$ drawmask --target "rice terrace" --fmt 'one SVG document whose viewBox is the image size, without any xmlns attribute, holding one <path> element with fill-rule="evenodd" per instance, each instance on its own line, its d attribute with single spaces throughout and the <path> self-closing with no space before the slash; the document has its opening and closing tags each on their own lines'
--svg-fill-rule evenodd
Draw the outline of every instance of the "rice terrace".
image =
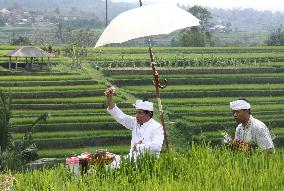
<svg viewBox="0 0 284 191">
<path fill-rule="evenodd" d="M 0 10 L 0 93 L 0 191 L 53 191 L 126 190 L 203 190 L 284 190 L 284 42 L 282 25 L 276 31 L 278 36 L 259 29 L 259 42 L 245 42 L 238 34 L 246 35 L 243 28 L 237 29 L 236 23 L 216 25 L 219 16 L 210 17 L 216 22 L 213 28 L 206 20 L 194 20 L 190 26 L 176 25 L 174 16 L 164 16 L 177 29 L 156 34 L 138 37 L 110 35 L 111 42 L 103 39 L 113 22 L 105 28 L 100 19 L 105 16 L 99 15 L 97 22 L 81 17 L 80 6 L 68 9 L 70 5 L 65 8 L 56 9 L 50 18 L 43 17 L 37 22 L 37 11 L 34 11 L 32 23 L 21 19 L 22 24 L 12 22 L 12 17 L 7 8 Z M 145 124 L 149 124 L 147 120 L 156 121 L 163 135 L 160 146 L 157 141 L 149 146 L 141 129 Z M 245 142 L 246 128 L 257 119 L 261 120 L 258 124 L 267 127 L 267 136 L 256 137 L 257 143 L 251 144 Z M 199 6 L 189 8 L 183 17 L 187 22 L 196 10 L 207 10 Z M 128 115 L 133 116 L 139 131 L 132 128 L 126 120 L 131 117 L 125 117 L 118 108 Z M 243 140 L 237 140 L 239 125 L 243 125 Z M 250 117 L 245 126 L 240 119 L 244 116 L 241 112 L 246 112 Z M 123 23 L 118 23 L 122 33 L 129 30 Z M 125 9 L 135 10 L 129 4 L 129 8 L 122 7 L 118 12 L 128 13 Z M 113 13 L 110 20 L 114 21 L 121 16 Z M 6 24 L 1 25 L 1 17 L 6 18 Z M 279 41 L 275 44 L 269 42 L 277 37 Z M 134 21 L 131 25 L 134 29 L 139 28 Z M 267 137 L 273 141 L 272 146 L 266 141 Z M 145 7 L 140 0 L 139 11 Z M 95 24 L 96 28 L 89 28 L 89 24 Z M 132 158 L 130 154 L 135 152 L 139 153 Z M 246 33 L 257 34 L 257 30 Z M 23 9 L 29 9 L 19 2 Z M 70 13 L 73 19 L 66 19 Z M 5 4 L 0 1 L 0 9 Z M 6 40 L 12 34 L 13 39 Z M 143 143 L 146 149 L 142 153 Z M 153 134 L 160 135 L 158 130 Z M 216 14 L 218 10 L 210 10 Z M 150 33 L 155 32 L 154 26 Z M 80 24 L 88 26 L 83 28 Z"/>
</svg>

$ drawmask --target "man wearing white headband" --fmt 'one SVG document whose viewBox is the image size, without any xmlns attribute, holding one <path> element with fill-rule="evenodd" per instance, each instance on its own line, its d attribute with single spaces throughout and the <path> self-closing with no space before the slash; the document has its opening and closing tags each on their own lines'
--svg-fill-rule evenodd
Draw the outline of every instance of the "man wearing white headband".
<svg viewBox="0 0 284 191">
<path fill-rule="evenodd" d="M 236 129 L 235 138 L 235 142 L 239 141 L 253 145 L 257 145 L 261 150 L 267 153 L 272 153 L 274 149 L 274 147 L 269 130 L 264 123 L 252 117 L 250 109 L 251 109 L 251 107 L 249 103 L 246 99 L 238 99 L 238 100 L 231 102 L 230 101 L 230 106 L 233 111 L 233 115 L 236 122 L 239 124 Z"/>
<path fill-rule="evenodd" d="M 137 100 L 134 105 L 136 109 L 136 115 L 135 117 L 127 115 L 124 113 L 117 107 L 113 98 L 113 92 L 114 94 L 113 88 L 108 88 L 105 92 L 108 102 L 108 106 L 107 110 L 114 118 L 117 122 L 121 124 L 128 129 L 132 131 L 131 149 L 129 155 L 132 158 L 136 159 L 136 157 L 142 154 L 146 151 L 150 153 L 154 154 L 158 156 L 161 150 L 164 138 L 164 133 L 162 125 L 153 119 L 153 103 L 148 101 Z M 115 160 L 119 163 L 119 159 Z"/>
</svg>

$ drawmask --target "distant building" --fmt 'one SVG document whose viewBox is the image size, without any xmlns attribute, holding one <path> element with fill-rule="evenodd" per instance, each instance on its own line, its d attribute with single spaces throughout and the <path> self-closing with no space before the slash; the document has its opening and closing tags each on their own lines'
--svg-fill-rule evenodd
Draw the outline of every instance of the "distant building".
<svg viewBox="0 0 284 191">
<path fill-rule="evenodd" d="M 7 16 L 11 14 L 11 11 L 7 10 L 9 9 L 3 8 L 0 10 L 0 13 L 4 15 L 5 16 Z"/>
<path fill-rule="evenodd" d="M 213 27 L 209 28 L 210 32 L 226 32 L 227 29 L 226 26 L 222 25 L 214 25 Z"/>
</svg>

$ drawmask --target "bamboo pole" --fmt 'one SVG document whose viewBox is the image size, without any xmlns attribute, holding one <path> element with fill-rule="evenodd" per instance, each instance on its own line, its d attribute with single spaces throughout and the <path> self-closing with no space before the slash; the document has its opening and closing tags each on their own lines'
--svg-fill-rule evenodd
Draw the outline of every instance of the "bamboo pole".
<svg viewBox="0 0 284 191">
<path fill-rule="evenodd" d="M 162 84 L 160 83 L 158 73 L 156 69 L 154 59 L 152 49 L 150 44 L 149 50 L 151 63 L 151 66 L 154 78 L 153 83 L 155 87 L 156 91 L 156 96 L 159 110 L 160 114 L 160 120 L 163 127 L 164 133 L 164 141 L 167 149 L 169 152 L 169 145 L 167 133 L 164 120 L 164 112 L 162 106 L 160 95 L 160 89 L 164 89 L 167 85 L 167 81 L 168 80 L 164 79 L 164 85 L 160 85 Z"/>
<path fill-rule="evenodd" d="M 155 66 L 154 58 L 152 50 L 151 43 L 150 43 L 149 48 L 150 58 L 151 62 L 151 66 L 154 78 L 153 82 L 156 90 L 156 96 L 159 110 L 160 114 L 160 118 L 161 124 L 163 128 L 164 132 L 164 141 L 167 149 L 169 152 L 169 145 L 167 133 L 164 120 L 164 112 L 163 112 L 161 100 L 160 95 L 160 89 L 164 89 L 167 85 L 167 81 L 168 80 L 164 79 L 164 85 L 160 85 L 162 84 L 160 83 L 158 73 Z M 139 0 L 140 7 L 142 7 L 142 0 Z M 150 42 L 150 39 L 149 41 Z"/>
</svg>

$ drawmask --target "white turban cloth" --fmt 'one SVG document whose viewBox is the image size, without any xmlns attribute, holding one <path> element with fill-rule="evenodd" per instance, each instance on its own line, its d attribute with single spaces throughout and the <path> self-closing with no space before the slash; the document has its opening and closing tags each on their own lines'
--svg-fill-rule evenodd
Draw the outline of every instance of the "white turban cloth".
<svg viewBox="0 0 284 191">
<path fill-rule="evenodd" d="M 135 104 L 132 105 L 134 105 L 136 109 L 140 109 L 144 110 L 153 111 L 153 103 L 148 101 L 137 100 Z"/>
<path fill-rule="evenodd" d="M 251 108 L 250 104 L 244 100 L 235 100 L 237 101 L 230 102 L 230 106 L 232 110 L 246 110 Z"/>
</svg>

